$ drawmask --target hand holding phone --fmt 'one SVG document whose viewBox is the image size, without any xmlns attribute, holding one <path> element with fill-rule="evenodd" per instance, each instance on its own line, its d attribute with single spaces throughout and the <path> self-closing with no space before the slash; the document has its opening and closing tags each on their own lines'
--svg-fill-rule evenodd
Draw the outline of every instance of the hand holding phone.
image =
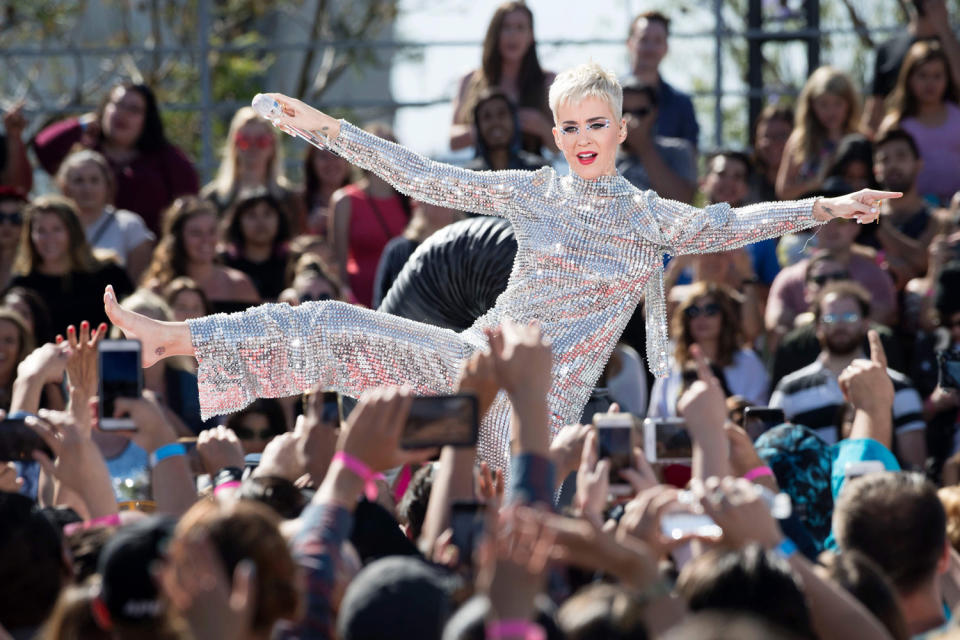
<svg viewBox="0 0 960 640">
<path fill-rule="evenodd" d="M 617 496 L 628 495 L 633 492 L 632 487 L 621 475 L 621 471 L 632 467 L 633 450 L 635 445 L 635 419 L 630 413 L 606 413 L 594 415 L 594 425 L 597 431 L 598 453 L 599 459 L 608 459 L 610 464 L 609 475 L 609 486 L 610 494 Z"/>
<path fill-rule="evenodd" d="M 466 447 L 476 445 L 479 428 L 478 403 L 475 395 L 467 393 L 460 394 L 416 397 L 412 399 L 409 415 L 400 438 L 400 447 L 406 449 L 422 449 L 446 446 Z"/>
<path fill-rule="evenodd" d="M 141 343 L 137 340 L 102 340 L 98 346 L 98 359 L 100 380 L 99 387 L 99 428 L 104 431 L 128 431 L 137 429 L 131 417 L 115 417 L 115 400 L 120 397 L 131 398 L 141 398 L 143 391 L 143 381 L 141 363 Z"/>
<path fill-rule="evenodd" d="M 778 408 L 764 407 L 746 407 L 743 412 L 743 417 L 742 426 L 753 442 L 754 441 L 769 430 L 784 423 L 785 419 L 784 411 Z"/>
<path fill-rule="evenodd" d="M 684 420 L 679 418 L 662 418 L 654 419 L 648 418 L 643 422 L 644 444 L 643 448 L 649 462 L 653 463 L 658 462 L 672 464 L 690 465 L 692 461 L 692 442 Z"/>
</svg>

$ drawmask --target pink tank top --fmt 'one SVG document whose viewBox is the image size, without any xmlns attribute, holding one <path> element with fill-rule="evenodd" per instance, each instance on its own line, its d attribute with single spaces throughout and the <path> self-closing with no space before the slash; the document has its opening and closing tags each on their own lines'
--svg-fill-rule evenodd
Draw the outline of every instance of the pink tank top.
<svg viewBox="0 0 960 640">
<path fill-rule="evenodd" d="M 359 302 L 369 307 L 372 303 L 374 282 L 377 268 L 382 251 L 389 240 L 403 232 L 408 222 L 408 217 L 398 196 L 392 196 L 385 198 L 372 198 L 360 188 L 354 185 L 349 185 L 343 188 L 350 202 L 349 239 L 347 269 L 350 287 Z"/>
<path fill-rule="evenodd" d="M 917 189 L 922 197 L 935 196 L 941 205 L 948 205 L 954 193 L 960 190 L 960 107 L 947 101 L 947 117 L 943 124 L 936 127 L 929 127 L 920 123 L 914 117 L 902 119 L 901 126 L 912 135 L 919 149 L 923 165 L 917 177 Z"/>
</svg>

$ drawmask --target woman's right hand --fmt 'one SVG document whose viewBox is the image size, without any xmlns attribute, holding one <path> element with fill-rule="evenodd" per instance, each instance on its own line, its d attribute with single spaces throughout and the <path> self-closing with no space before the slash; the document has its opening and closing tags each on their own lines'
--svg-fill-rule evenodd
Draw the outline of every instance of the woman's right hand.
<svg viewBox="0 0 960 640">
<path fill-rule="evenodd" d="M 107 285 L 104 295 L 104 305 L 106 313 L 111 322 L 121 330 L 126 338 L 140 340 L 142 347 L 142 366 L 146 368 L 167 357 L 178 355 L 196 356 L 191 342 L 189 327 L 185 322 L 166 322 L 154 320 L 143 315 L 123 308 L 119 305 L 112 285 Z"/>
<path fill-rule="evenodd" d="M 331 140 L 336 138 L 339 133 L 340 125 L 338 120 L 316 109 L 297 99 L 278 93 L 266 93 L 281 105 L 282 114 L 274 120 L 275 126 L 289 133 L 294 134 L 289 127 L 294 127 L 301 130 L 321 133 Z"/>
</svg>

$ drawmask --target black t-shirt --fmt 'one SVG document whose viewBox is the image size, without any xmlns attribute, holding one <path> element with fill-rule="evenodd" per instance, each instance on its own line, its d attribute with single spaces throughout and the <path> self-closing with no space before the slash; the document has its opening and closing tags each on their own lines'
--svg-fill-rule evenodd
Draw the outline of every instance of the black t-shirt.
<svg viewBox="0 0 960 640">
<path fill-rule="evenodd" d="M 871 85 L 870 96 L 885 97 L 894 89 L 903 62 L 907 52 L 917 38 L 908 32 L 903 32 L 877 46 L 873 79 Z"/>
<path fill-rule="evenodd" d="M 243 272 L 250 277 L 261 298 L 265 301 L 275 301 L 285 287 L 287 263 L 287 256 L 285 252 L 280 254 L 276 254 L 264 262 L 254 262 L 241 256 L 223 252 L 220 257 L 225 265 Z"/>
<path fill-rule="evenodd" d="M 10 286 L 21 286 L 36 291 L 47 304 L 52 321 L 53 332 L 65 335 L 66 327 L 71 324 L 78 328 L 83 320 L 88 320 L 93 329 L 102 322 L 109 322 L 104 310 L 103 299 L 104 288 L 108 284 L 112 284 L 120 301 L 133 292 L 134 288 L 125 270 L 113 262 L 108 262 L 91 272 L 76 271 L 64 276 L 54 276 L 42 274 L 36 271 L 27 275 L 16 276 Z M 41 343 L 54 340 L 54 335 L 37 337 L 37 342 Z"/>
<path fill-rule="evenodd" d="M 920 238 L 926 230 L 931 219 L 932 214 L 929 206 L 925 205 L 921 209 L 901 223 L 893 223 L 893 228 L 910 238 L 916 240 Z M 863 225 L 857 238 L 856 243 L 874 248 L 878 250 L 882 248 L 877 238 L 877 225 L 870 224 Z"/>
</svg>

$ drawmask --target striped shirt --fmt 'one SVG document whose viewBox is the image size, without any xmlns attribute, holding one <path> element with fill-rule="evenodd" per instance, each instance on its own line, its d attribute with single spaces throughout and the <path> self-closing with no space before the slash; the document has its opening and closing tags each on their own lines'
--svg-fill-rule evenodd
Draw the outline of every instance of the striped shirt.
<svg viewBox="0 0 960 640">
<path fill-rule="evenodd" d="M 827 442 L 832 444 L 838 441 L 846 403 L 835 375 L 818 360 L 813 363 L 786 376 L 778 383 L 770 399 L 770 407 L 783 408 L 786 419 L 796 424 L 804 425 L 815 431 Z M 907 377 L 897 371 L 886 369 L 894 385 L 893 422 L 894 431 L 898 434 L 925 428 L 922 413 L 922 399 Z"/>
</svg>

